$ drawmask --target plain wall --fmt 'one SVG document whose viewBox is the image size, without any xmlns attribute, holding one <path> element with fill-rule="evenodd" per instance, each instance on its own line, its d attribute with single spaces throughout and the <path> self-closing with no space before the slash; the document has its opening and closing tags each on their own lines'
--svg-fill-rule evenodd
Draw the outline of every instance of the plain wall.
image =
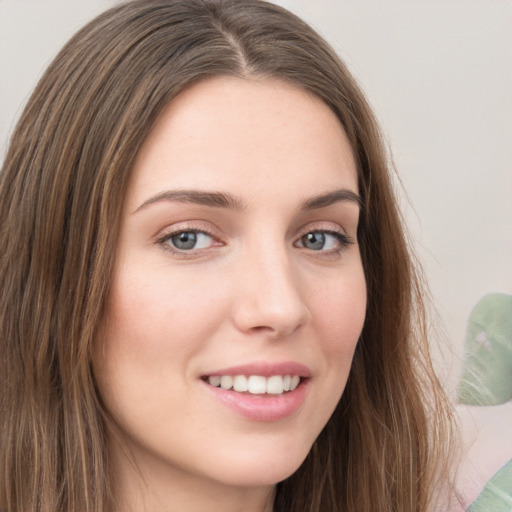
<svg viewBox="0 0 512 512">
<path fill-rule="evenodd" d="M 471 309 L 484 294 L 497 291 L 512 293 L 512 22 L 512 3 L 508 0 L 347 0 L 291 0 L 278 2 L 301 15 L 327 38 L 346 62 L 366 92 L 386 133 L 396 166 L 408 196 L 402 195 L 402 205 L 411 229 L 413 241 L 423 263 L 440 316 L 439 320 L 453 349 L 445 346 L 434 347 L 435 358 L 447 364 L 440 367 L 449 388 L 453 390 L 460 368 L 460 359 L 467 317 Z M 2 158 L 15 121 L 41 73 L 61 46 L 77 29 L 94 15 L 117 2 L 113 0 L 0 0 L 0 154 Z"/>
</svg>

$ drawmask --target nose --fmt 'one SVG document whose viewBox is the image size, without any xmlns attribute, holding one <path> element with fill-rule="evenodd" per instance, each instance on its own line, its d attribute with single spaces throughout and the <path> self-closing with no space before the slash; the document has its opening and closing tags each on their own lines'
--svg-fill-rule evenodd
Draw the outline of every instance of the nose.
<svg viewBox="0 0 512 512">
<path fill-rule="evenodd" d="M 252 252 L 251 257 L 244 257 L 244 263 L 239 266 L 240 272 L 236 273 L 237 280 L 236 287 L 237 291 L 236 298 L 233 308 L 233 318 L 237 329 L 245 333 L 254 334 L 258 333 L 271 338 L 284 338 L 295 332 L 310 319 L 310 312 L 304 299 L 299 272 L 293 268 L 291 260 L 285 249 L 270 249 L 268 247 Z"/>
</svg>

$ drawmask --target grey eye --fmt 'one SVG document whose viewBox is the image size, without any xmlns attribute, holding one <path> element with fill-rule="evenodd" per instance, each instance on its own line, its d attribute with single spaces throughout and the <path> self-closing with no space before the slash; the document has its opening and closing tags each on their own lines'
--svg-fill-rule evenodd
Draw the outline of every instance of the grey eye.
<svg viewBox="0 0 512 512">
<path fill-rule="evenodd" d="M 342 250 L 352 243 L 351 239 L 346 234 L 325 230 L 319 230 L 317 231 L 311 231 L 305 234 L 296 242 L 296 246 L 312 251 L 321 252 L 338 251 Z"/>
<path fill-rule="evenodd" d="M 312 232 L 308 233 L 301 237 L 301 243 L 303 247 L 312 250 L 316 251 L 324 249 L 326 241 L 326 237 L 325 233 L 319 232 Z"/>
<path fill-rule="evenodd" d="M 175 235 L 171 236 L 169 240 L 176 249 L 183 250 L 190 250 L 194 248 L 197 242 L 198 234 L 197 232 L 182 232 Z"/>
<path fill-rule="evenodd" d="M 178 231 L 166 235 L 159 240 L 159 243 L 175 253 L 192 253 L 198 250 L 207 249 L 216 245 L 215 239 L 209 234 L 205 232 L 193 229 L 188 229 L 190 230 Z"/>
</svg>

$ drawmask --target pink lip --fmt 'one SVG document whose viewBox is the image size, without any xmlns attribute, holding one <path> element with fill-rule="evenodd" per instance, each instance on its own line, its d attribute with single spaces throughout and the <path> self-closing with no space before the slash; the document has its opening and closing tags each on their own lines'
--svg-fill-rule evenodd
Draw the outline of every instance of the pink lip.
<svg viewBox="0 0 512 512">
<path fill-rule="evenodd" d="M 302 378 L 300 383 L 296 389 L 279 395 L 255 395 L 248 393 L 241 393 L 212 386 L 205 380 L 200 380 L 207 390 L 213 397 L 232 410 L 246 418 L 254 421 L 267 422 L 279 421 L 291 416 L 301 408 L 307 396 L 309 379 L 312 372 L 304 365 L 293 362 L 284 363 L 259 363 L 236 366 L 208 373 L 207 376 L 236 375 L 258 375 L 266 377 L 274 375 L 298 375 Z"/>
<path fill-rule="evenodd" d="M 254 395 L 236 392 L 232 390 L 226 390 L 209 385 L 206 381 L 201 381 L 207 391 L 211 393 L 219 401 L 237 413 L 253 421 L 270 422 L 282 420 L 290 416 L 300 409 L 306 398 L 308 386 L 308 380 L 301 382 L 295 390 L 277 396 L 273 395 Z"/>
<path fill-rule="evenodd" d="M 296 362 L 287 362 L 277 363 L 261 362 L 259 363 L 255 363 L 230 367 L 209 372 L 204 376 L 216 376 L 229 375 L 233 376 L 240 375 L 257 375 L 267 377 L 274 375 L 297 375 L 304 378 L 308 378 L 311 377 L 311 370 L 306 366 Z"/>
</svg>

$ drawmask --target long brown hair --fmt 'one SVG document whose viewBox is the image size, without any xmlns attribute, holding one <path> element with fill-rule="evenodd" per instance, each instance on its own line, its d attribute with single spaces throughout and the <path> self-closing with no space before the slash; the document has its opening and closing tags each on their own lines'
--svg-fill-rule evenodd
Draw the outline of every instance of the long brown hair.
<svg viewBox="0 0 512 512">
<path fill-rule="evenodd" d="M 280 79 L 295 84 L 322 99 L 338 117 L 347 134 L 357 160 L 360 190 L 364 206 L 358 233 L 368 291 L 366 320 L 345 392 L 338 407 L 298 472 L 277 486 L 275 512 L 394 511 L 430 511 L 443 450 L 445 402 L 429 362 L 421 281 L 417 276 L 394 197 L 387 154 L 371 109 L 344 64 L 310 27 L 283 9 L 259 0 L 139 0 L 108 10 L 77 33 L 51 64 L 32 95 L 13 134 L 0 179 L 0 227 L 3 246 L 0 255 L 0 506 L 5 512 L 52 511 L 106 512 L 112 510 L 109 481 L 109 463 L 105 437 L 108 419 L 98 395 L 91 366 L 91 348 L 108 291 L 118 232 L 120 212 L 135 155 L 165 106 L 189 85 L 218 75 Z"/>
</svg>

